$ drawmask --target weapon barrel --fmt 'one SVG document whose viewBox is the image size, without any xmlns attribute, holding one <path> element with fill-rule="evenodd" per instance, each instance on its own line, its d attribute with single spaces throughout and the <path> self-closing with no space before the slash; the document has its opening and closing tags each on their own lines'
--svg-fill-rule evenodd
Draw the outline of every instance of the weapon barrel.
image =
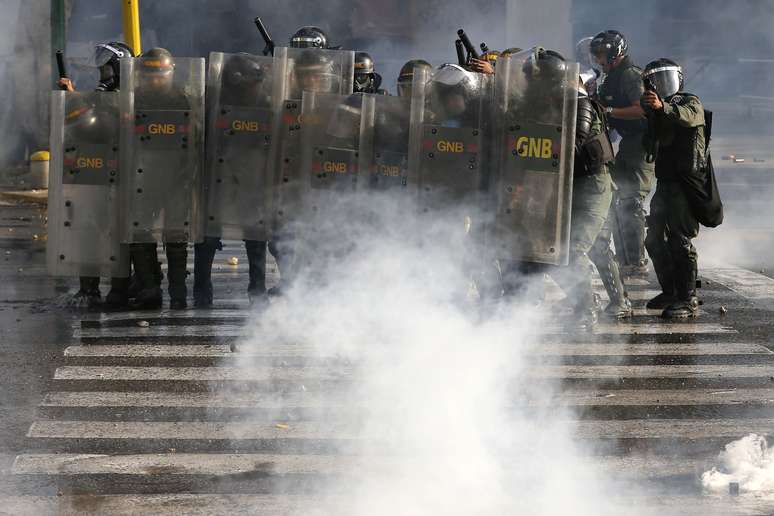
<svg viewBox="0 0 774 516">
<path fill-rule="evenodd" d="M 462 42 L 470 58 L 479 59 L 480 56 L 471 42 L 469 38 L 463 29 L 459 29 L 457 32 L 459 38 Z"/>
<path fill-rule="evenodd" d="M 465 66 L 466 62 L 464 48 L 463 44 L 461 40 L 457 39 L 455 42 L 456 51 L 459 65 L 461 66 Z"/>
<path fill-rule="evenodd" d="M 256 26 L 265 42 L 266 46 L 263 52 L 264 55 L 274 54 L 273 53 L 275 45 L 268 32 L 260 17 L 257 17 L 253 20 Z"/>
</svg>

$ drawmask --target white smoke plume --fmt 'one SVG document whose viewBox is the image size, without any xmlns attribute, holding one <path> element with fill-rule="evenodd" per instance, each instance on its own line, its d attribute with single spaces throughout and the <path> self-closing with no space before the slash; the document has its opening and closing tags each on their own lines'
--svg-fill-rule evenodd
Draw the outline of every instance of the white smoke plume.
<svg viewBox="0 0 774 516">
<path fill-rule="evenodd" d="M 482 258 L 464 249 L 472 243 L 458 212 L 440 220 L 415 215 L 395 200 L 369 201 L 321 218 L 327 222 L 313 232 L 326 234 L 324 245 L 336 257 L 328 262 L 324 253 L 314 253 L 315 260 L 283 298 L 255 316 L 255 337 L 238 349 L 270 348 L 273 343 L 291 343 L 309 351 L 314 358 L 335 357 L 347 366 L 341 386 L 327 390 L 306 387 L 310 400 L 347 410 L 329 411 L 321 423 L 355 438 L 355 447 L 345 449 L 362 466 L 344 481 L 322 484 L 320 498 L 335 497 L 325 513 L 386 515 L 555 514 L 616 514 L 601 502 L 605 484 L 573 438 L 572 415 L 550 403 L 558 385 L 534 380 L 530 355 L 535 352 L 546 317 L 528 299 L 497 305 L 474 302 L 469 294 L 470 265 L 481 265 Z"/>
<path fill-rule="evenodd" d="M 729 485 L 733 483 L 738 484 L 739 494 L 767 494 L 774 499 L 774 453 L 769 447 L 766 438 L 757 434 L 750 434 L 726 445 L 724 450 L 718 456 L 719 465 L 704 473 L 701 478 L 703 488 L 710 493 L 723 494 L 729 492 Z"/>
</svg>

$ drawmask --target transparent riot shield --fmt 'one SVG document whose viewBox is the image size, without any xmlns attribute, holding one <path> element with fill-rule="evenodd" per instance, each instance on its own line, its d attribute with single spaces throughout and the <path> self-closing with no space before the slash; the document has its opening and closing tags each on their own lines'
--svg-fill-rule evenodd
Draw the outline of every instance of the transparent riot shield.
<svg viewBox="0 0 774 516">
<path fill-rule="evenodd" d="M 492 203 L 496 210 L 493 222 L 488 232 L 488 248 L 500 259 L 563 265 L 568 263 L 574 148 L 575 120 L 577 107 L 578 63 L 567 63 L 565 71 L 557 77 L 543 72 L 536 60 L 536 48 L 498 61 L 494 111 L 496 125 L 497 147 L 491 184 Z"/>
<path fill-rule="evenodd" d="M 123 241 L 130 243 L 153 242 L 188 242 L 200 240 L 202 236 L 201 175 L 203 152 L 204 78 L 204 60 L 199 58 L 177 58 L 171 71 L 164 71 L 143 64 L 142 58 L 122 60 L 122 89 L 120 93 L 121 123 L 121 171 L 122 175 Z"/>
<path fill-rule="evenodd" d="M 304 179 L 300 205 L 292 209 L 304 215 L 304 222 L 316 226 L 315 221 L 336 207 L 341 207 L 353 199 L 355 194 L 367 188 L 369 151 L 361 152 L 369 144 L 373 131 L 371 116 L 374 96 L 361 94 L 337 95 L 304 92 L 302 102 L 301 175 Z"/>
<path fill-rule="evenodd" d="M 83 93 L 69 93 L 58 91 L 52 93 L 50 146 L 51 150 L 51 166 L 49 180 L 47 262 L 49 273 L 55 276 L 123 277 L 128 276 L 129 268 L 127 248 L 120 245 L 120 236 L 118 176 L 119 144 L 118 94 L 105 92 Z"/>
<path fill-rule="evenodd" d="M 368 166 L 368 183 L 371 190 L 377 192 L 389 192 L 406 193 L 410 191 L 408 187 L 409 173 L 408 165 L 411 122 L 411 98 L 380 95 L 373 95 L 373 131 L 371 139 L 372 143 Z"/>
<path fill-rule="evenodd" d="M 414 88 L 411 121 L 415 134 L 411 136 L 412 144 L 408 166 L 415 176 L 409 178 L 409 186 L 418 193 L 419 208 L 423 212 L 441 212 L 461 209 L 468 212 L 481 201 L 482 189 L 486 183 L 488 140 L 484 137 L 489 129 L 488 109 L 490 105 L 492 82 L 491 76 L 469 72 L 455 65 L 446 65 L 433 73 L 423 88 Z"/>
<path fill-rule="evenodd" d="M 302 152 L 301 137 L 302 118 L 301 113 L 303 92 L 322 94 L 348 95 L 352 93 L 354 70 L 354 51 L 328 50 L 309 48 L 291 48 L 277 47 L 274 54 L 275 58 L 286 62 L 286 76 L 281 115 L 278 125 L 276 138 L 279 148 L 275 172 L 276 176 L 275 218 L 276 226 L 284 231 L 293 231 L 292 227 L 301 215 L 299 209 L 302 196 L 307 190 L 308 177 L 302 172 L 301 165 Z"/>
<path fill-rule="evenodd" d="M 211 53 L 208 76 L 208 122 L 205 185 L 206 210 L 205 235 L 236 240 L 267 240 L 271 231 L 272 205 L 275 175 L 272 164 L 274 157 L 273 134 L 282 103 L 286 77 L 284 61 L 270 57 L 235 54 Z"/>
</svg>

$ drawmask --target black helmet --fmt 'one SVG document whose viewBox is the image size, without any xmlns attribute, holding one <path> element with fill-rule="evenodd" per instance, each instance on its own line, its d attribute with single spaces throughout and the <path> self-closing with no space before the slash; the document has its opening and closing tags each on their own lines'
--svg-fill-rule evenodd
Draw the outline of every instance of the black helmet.
<svg viewBox="0 0 774 516">
<path fill-rule="evenodd" d="M 100 69 L 100 78 L 97 91 L 114 91 L 120 88 L 120 59 L 125 58 L 133 57 L 133 52 L 129 46 L 121 42 L 116 41 L 96 45 L 91 64 Z"/>
<path fill-rule="evenodd" d="M 376 72 L 374 62 L 371 56 L 365 52 L 358 52 L 355 54 L 354 67 L 354 92 L 359 93 L 376 93 L 382 81 L 382 77 Z"/>
<path fill-rule="evenodd" d="M 95 46 L 93 58 L 91 64 L 96 67 L 100 67 L 110 62 L 120 60 L 121 58 L 134 57 L 134 53 L 128 45 L 122 42 L 113 41 L 105 43 L 102 43 Z"/>
<path fill-rule="evenodd" d="M 223 69 L 223 82 L 233 88 L 241 88 L 250 87 L 261 83 L 265 77 L 265 72 L 254 56 L 246 53 L 239 53 L 230 56 L 225 63 Z"/>
<path fill-rule="evenodd" d="M 329 42 L 327 36 L 323 30 L 314 26 L 303 26 L 296 31 L 290 40 L 290 47 L 297 48 L 320 48 L 325 49 L 329 48 Z"/>
<path fill-rule="evenodd" d="M 665 58 L 661 58 L 648 64 L 643 71 L 643 79 L 648 80 L 652 83 L 660 97 L 664 98 L 668 98 L 674 95 L 683 89 L 684 83 L 684 79 L 682 69 L 675 61 Z"/>
<path fill-rule="evenodd" d="M 528 79 L 537 80 L 547 83 L 558 84 L 564 79 L 567 68 L 567 64 L 565 58 L 559 53 L 555 51 L 545 49 L 537 46 L 530 57 L 524 61 L 522 68 L 525 75 Z"/>
<path fill-rule="evenodd" d="M 411 93 L 412 85 L 416 69 L 424 70 L 428 72 L 432 71 L 432 65 L 428 62 L 422 59 L 415 59 L 409 61 L 403 65 L 399 73 L 397 84 L 398 95 L 401 96 L 410 97 Z"/>
<path fill-rule="evenodd" d="M 620 57 L 628 56 L 628 42 L 621 32 L 614 30 L 607 30 L 596 35 L 590 42 L 590 52 L 595 56 L 604 55 L 609 63 Z"/>
<path fill-rule="evenodd" d="M 174 70 L 175 62 L 171 53 L 164 48 L 156 47 L 144 52 L 140 57 L 139 64 L 140 68 L 143 72 L 148 74 L 163 75 L 171 74 Z"/>
</svg>

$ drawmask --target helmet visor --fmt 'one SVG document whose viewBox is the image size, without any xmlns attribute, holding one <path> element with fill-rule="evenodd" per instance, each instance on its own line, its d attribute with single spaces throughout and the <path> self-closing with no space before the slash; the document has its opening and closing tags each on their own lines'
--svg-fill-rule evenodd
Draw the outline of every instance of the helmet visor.
<svg viewBox="0 0 774 516">
<path fill-rule="evenodd" d="M 300 48 L 321 48 L 323 45 L 322 37 L 318 36 L 309 37 L 301 36 L 296 36 L 291 39 L 291 47 Z"/>
<path fill-rule="evenodd" d="M 680 67 L 676 66 L 665 66 L 649 70 L 643 74 L 643 77 L 650 80 L 660 97 L 667 98 L 677 93 L 680 89 L 682 85 L 682 71 Z"/>
<path fill-rule="evenodd" d="M 95 47 L 95 51 L 89 64 L 95 67 L 102 67 L 114 58 L 130 57 L 126 51 L 118 47 L 107 44 L 100 44 Z"/>
</svg>

